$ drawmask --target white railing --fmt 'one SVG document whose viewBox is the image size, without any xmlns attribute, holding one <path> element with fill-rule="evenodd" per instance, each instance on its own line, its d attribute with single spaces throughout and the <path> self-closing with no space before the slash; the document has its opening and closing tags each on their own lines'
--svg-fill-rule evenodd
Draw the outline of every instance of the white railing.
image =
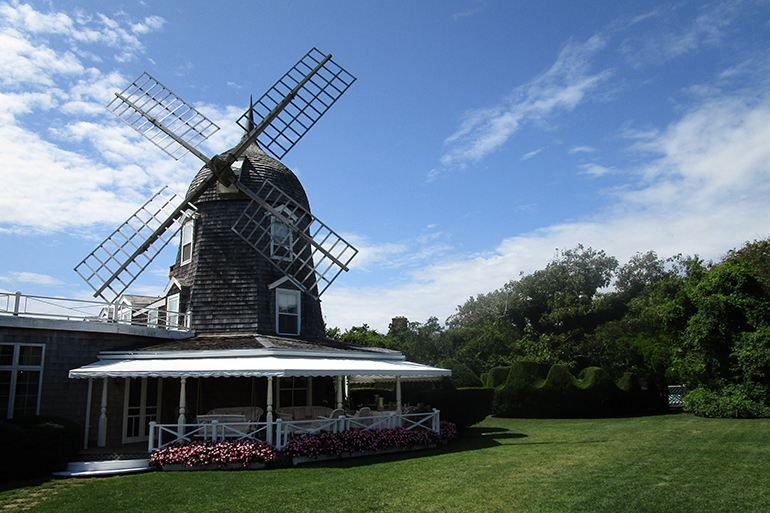
<svg viewBox="0 0 770 513">
<path fill-rule="evenodd" d="M 268 442 L 269 423 L 220 422 L 214 421 L 210 423 L 198 424 L 160 424 L 150 421 L 150 428 L 148 450 L 150 452 L 175 442 L 206 441 L 215 441 L 247 439 Z"/>
<path fill-rule="evenodd" d="M 684 397 L 687 393 L 687 387 L 684 385 L 679 384 L 675 385 L 668 385 L 668 402 L 670 407 L 684 407 Z"/>
<path fill-rule="evenodd" d="M 184 313 L 169 311 L 164 307 L 133 307 L 129 305 L 95 301 L 25 295 L 19 292 L 13 293 L 0 292 L 0 315 L 8 315 L 18 317 L 31 317 L 36 318 L 81 321 L 142 326 L 183 331 L 189 331 L 184 322 Z M 168 325 L 168 319 L 178 319 L 172 325 Z"/>
<path fill-rule="evenodd" d="M 314 420 L 292 421 L 283 421 L 279 419 L 273 422 L 246 423 L 242 422 L 214 422 L 201 424 L 160 424 L 150 421 L 149 448 L 150 452 L 176 442 L 237 440 L 244 439 L 254 440 L 271 443 L 280 451 L 294 437 L 323 431 L 335 433 L 352 430 L 391 429 L 399 427 L 409 430 L 429 430 L 440 433 L 440 411 L 435 409 L 431 412 L 404 414 L 394 412 L 380 413 L 362 417 L 342 417 L 331 419 L 319 418 Z"/>
</svg>

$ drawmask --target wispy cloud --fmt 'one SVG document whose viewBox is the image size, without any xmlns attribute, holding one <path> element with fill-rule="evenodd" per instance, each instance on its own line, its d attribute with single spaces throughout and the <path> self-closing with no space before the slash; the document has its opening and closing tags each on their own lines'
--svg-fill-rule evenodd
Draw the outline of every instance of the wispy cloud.
<svg viewBox="0 0 770 513">
<path fill-rule="evenodd" d="M 471 6 L 462 11 L 457 12 L 452 15 L 453 20 L 457 21 L 461 19 L 473 16 L 484 10 L 487 6 L 487 2 L 482 0 L 473 0 Z"/>
<path fill-rule="evenodd" d="M 626 37 L 623 41 L 620 48 L 632 66 L 637 67 L 649 64 L 659 64 L 706 47 L 720 45 L 725 38 L 727 30 L 737 11 L 730 2 L 705 4 L 702 8 L 702 12 L 687 23 L 682 24 L 678 18 L 681 14 L 681 7 L 660 8 L 646 15 L 635 18 L 632 22 L 641 24 L 648 23 L 656 25 L 653 30 L 645 31 L 638 35 Z"/>
<path fill-rule="evenodd" d="M 586 164 L 580 166 L 582 174 L 586 174 L 595 177 L 600 177 L 614 172 L 614 169 L 605 167 L 594 163 Z"/>
<path fill-rule="evenodd" d="M 466 114 L 460 128 L 445 141 L 448 150 L 440 160 L 444 168 L 463 167 L 472 162 L 479 161 L 507 142 L 521 127 L 529 122 L 545 120 L 561 111 L 568 111 L 573 109 L 611 75 L 608 69 L 591 74 L 591 57 L 605 45 L 604 39 L 598 34 L 581 44 L 569 41 L 553 65 L 544 73 L 532 81 L 517 88 L 498 104 L 471 111 Z M 442 170 L 435 170 L 430 173 L 435 177 Z"/>
<path fill-rule="evenodd" d="M 577 146 L 570 148 L 568 151 L 569 154 L 586 153 L 592 153 L 596 151 L 595 148 L 588 146 Z"/>
<path fill-rule="evenodd" d="M 544 150 L 541 148 L 527 153 L 521 157 L 521 160 L 524 161 L 529 159 L 535 156 Z"/>
</svg>

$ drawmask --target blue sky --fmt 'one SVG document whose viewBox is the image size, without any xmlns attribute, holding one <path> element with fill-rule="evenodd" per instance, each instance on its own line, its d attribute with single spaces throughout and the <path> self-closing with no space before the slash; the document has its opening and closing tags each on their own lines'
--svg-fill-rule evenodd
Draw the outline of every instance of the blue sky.
<svg viewBox="0 0 770 513">
<path fill-rule="evenodd" d="M 59 1 L 0 4 L 0 289 L 33 295 L 87 298 L 90 290 L 71 269 L 162 185 L 183 192 L 201 164 L 191 155 L 176 163 L 102 108 L 112 96 L 145 70 L 223 127 L 202 148 L 208 154 L 221 152 L 236 143 L 241 133 L 235 122 L 247 106 L 249 95 L 259 96 L 313 46 L 333 57 L 359 80 L 282 161 L 298 174 L 309 196 L 313 213 L 360 249 L 357 259 L 322 297 L 327 325 L 344 328 L 365 323 L 382 331 L 396 314 L 421 322 L 434 315 L 442 321 L 470 296 L 491 291 L 518 276 L 544 267 L 558 252 L 581 244 L 605 251 L 624 262 L 635 253 L 655 250 L 662 258 L 680 253 L 715 259 L 746 241 L 770 236 L 770 3 L 765 1 L 689 2 L 327 1 L 329 2 Z M 131 291 L 153 295 L 164 288 L 174 248 L 160 255 Z"/>
</svg>

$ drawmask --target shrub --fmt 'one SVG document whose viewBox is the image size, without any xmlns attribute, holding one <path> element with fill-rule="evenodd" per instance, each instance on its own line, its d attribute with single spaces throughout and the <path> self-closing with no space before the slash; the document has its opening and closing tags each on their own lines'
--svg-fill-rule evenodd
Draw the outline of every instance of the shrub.
<svg viewBox="0 0 770 513">
<path fill-rule="evenodd" d="M 684 398 L 685 410 L 704 417 L 721 418 L 759 418 L 770 417 L 770 408 L 763 404 L 752 400 L 745 392 L 733 386 L 727 386 L 719 393 L 700 387 L 689 392 Z"/>
<path fill-rule="evenodd" d="M 478 376 L 466 365 L 463 363 L 453 359 L 449 359 L 442 362 L 439 366 L 445 368 L 450 369 L 452 373 L 450 380 L 453 385 L 458 388 L 465 387 L 481 387 L 482 383 Z"/>
<path fill-rule="evenodd" d="M 3 481 L 17 480 L 49 475 L 53 472 L 65 469 L 68 462 L 77 459 L 82 439 L 81 431 L 78 424 L 68 419 L 51 416 L 27 416 L 0 423 L 3 427 L 0 431 L 1 442 L 3 450 L 3 470 L 0 477 Z"/>
</svg>

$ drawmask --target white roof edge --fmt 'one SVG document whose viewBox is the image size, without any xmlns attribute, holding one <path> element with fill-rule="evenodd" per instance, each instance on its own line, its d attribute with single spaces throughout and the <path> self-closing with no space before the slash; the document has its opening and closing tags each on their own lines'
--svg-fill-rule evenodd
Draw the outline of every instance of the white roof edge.
<svg viewBox="0 0 770 513">
<path fill-rule="evenodd" d="M 178 351 L 103 351 L 98 354 L 99 360 L 129 360 L 152 359 L 186 359 L 215 358 L 264 357 L 273 356 L 303 358 L 331 358 L 406 361 L 405 356 L 401 352 L 383 353 L 375 353 L 347 351 L 303 350 L 268 348 L 263 349 L 200 350 Z"/>
</svg>

